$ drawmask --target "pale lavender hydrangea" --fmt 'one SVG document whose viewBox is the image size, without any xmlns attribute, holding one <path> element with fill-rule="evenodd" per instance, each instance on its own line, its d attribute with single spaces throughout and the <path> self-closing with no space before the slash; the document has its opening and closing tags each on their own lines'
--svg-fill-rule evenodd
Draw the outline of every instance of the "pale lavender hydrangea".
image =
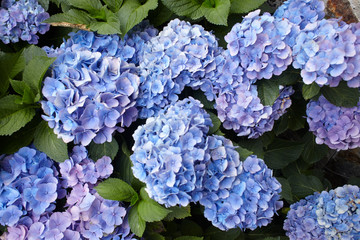
<svg viewBox="0 0 360 240">
<path fill-rule="evenodd" d="M 3 43 L 7 44 L 11 42 L 17 42 L 20 40 L 27 41 L 31 44 L 38 44 L 38 38 L 37 33 L 43 34 L 49 30 L 50 25 L 42 22 L 48 18 L 49 18 L 49 14 L 45 11 L 41 5 L 39 5 L 37 0 L 2 0 L 0 8 L 0 39 Z"/>
<path fill-rule="evenodd" d="M 316 136 L 315 140 L 317 144 L 325 144 L 332 149 L 339 150 L 345 150 L 360 147 L 360 102 L 357 106 L 349 108 L 336 106 L 330 103 L 324 96 L 320 96 L 317 101 L 311 101 L 308 103 L 306 112 L 307 116 L 307 121 L 309 125 L 309 129 Z"/>
<path fill-rule="evenodd" d="M 189 98 L 179 101 L 162 110 L 157 117 L 148 118 L 146 124 L 139 126 L 133 135 L 135 142 L 132 149 L 134 152 L 130 157 L 133 163 L 132 169 L 135 177 L 147 184 L 145 189 L 151 198 L 168 207 L 177 205 L 186 206 L 192 201 L 197 201 L 193 199 L 194 190 L 201 184 L 201 179 L 205 170 L 205 138 L 210 126 L 212 125 L 210 117 L 202 108 L 202 104 L 198 101 L 190 97 Z"/>
<path fill-rule="evenodd" d="M 263 160 L 260 159 L 253 155 L 248 157 L 244 162 L 240 162 L 239 156 L 231 142 L 223 137 L 217 136 L 211 136 L 207 138 L 208 146 L 207 153 L 211 155 L 211 160 L 207 163 L 206 172 L 204 179 L 204 187 L 200 203 L 205 207 L 204 214 L 207 219 L 215 226 L 222 230 L 226 230 L 238 227 L 242 230 L 249 229 L 253 230 L 259 227 L 268 225 L 271 221 L 273 216 L 282 206 L 282 201 L 278 201 L 280 197 L 281 187 L 280 183 L 272 175 L 272 170 L 268 169 Z"/>
<path fill-rule="evenodd" d="M 237 66 L 231 66 L 235 69 L 233 75 L 226 73 L 217 80 L 222 88 L 219 92 L 215 100 L 216 102 L 215 108 L 217 109 L 219 119 L 223 122 L 223 127 L 226 129 L 232 129 L 240 136 L 247 136 L 250 138 L 256 138 L 260 136 L 265 132 L 272 130 L 275 120 L 285 113 L 286 109 L 291 106 L 291 101 L 290 96 L 294 93 L 292 87 L 284 87 L 280 86 L 280 94 L 272 106 L 264 106 L 258 97 L 257 86 L 253 84 L 247 79 L 241 77 L 241 69 L 236 71 Z"/>
<path fill-rule="evenodd" d="M 141 77 L 140 94 L 137 102 L 140 109 L 140 117 L 143 118 L 154 116 L 163 108 L 167 105 L 177 100 L 178 96 L 186 85 L 190 86 L 196 89 L 200 88 L 204 91 L 209 91 L 211 84 L 210 78 L 214 76 L 217 65 L 216 57 L 221 54 L 221 50 L 214 35 L 209 32 L 205 31 L 203 27 L 199 25 L 192 25 L 187 22 L 176 19 L 169 22 L 167 26 L 155 37 L 150 40 L 144 47 L 144 55 L 140 63 L 141 73 Z"/>
<path fill-rule="evenodd" d="M 30 214 L 35 217 L 39 217 L 45 213 L 51 212 L 54 206 L 55 200 L 63 196 L 64 192 L 60 188 L 59 182 L 57 177 L 59 173 L 56 168 L 53 161 L 47 157 L 45 153 L 40 152 L 34 148 L 24 147 L 17 152 L 9 156 L 2 155 L 0 158 L 0 224 L 12 227 L 18 223 L 19 219 Z"/>
<path fill-rule="evenodd" d="M 314 240 L 322 239 L 345 240 L 360 239 L 360 192 L 358 186 L 344 185 L 328 192 L 325 191 L 306 197 L 306 199 L 291 205 L 291 209 L 288 214 L 284 224 L 284 228 L 291 240 L 299 239 Z"/>
<path fill-rule="evenodd" d="M 265 13 L 260 16 L 260 10 L 256 10 L 245 16 L 242 22 L 235 24 L 229 33 L 225 37 L 230 55 L 235 58 L 239 58 L 239 64 L 242 66 L 245 76 L 253 82 L 264 78 L 269 79 L 274 75 L 279 75 L 292 63 L 292 43 L 299 31 L 298 27 L 290 22 L 286 19 L 279 18 L 275 18 L 268 13 Z"/>
<path fill-rule="evenodd" d="M 325 16 L 325 5 L 323 1 L 319 0 L 286 0 L 275 12 L 273 17 L 280 18 L 286 18 L 292 23 L 299 26 L 303 30 L 307 24 L 322 20 Z"/>
<path fill-rule="evenodd" d="M 294 59 L 293 64 L 294 68 L 301 69 L 301 75 L 305 84 L 310 84 L 314 82 L 321 86 L 328 85 L 332 87 L 336 87 L 342 79 L 346 81 L 351 80 L 360 73 L 360 66 L 354 63 L 356 52 L 356 44 L 357 36 L 353 33 L 354 29 L 349 25 L 337 19 L 323 19 L 323 20 L 308 24 L 300 33 L 296 38 L 296 42 L 293 48 L 293 53 Z M 360 85 L 359 80 L 355 80 L 347 82 L 349 87 L 359 87 Z"/>
</svg>

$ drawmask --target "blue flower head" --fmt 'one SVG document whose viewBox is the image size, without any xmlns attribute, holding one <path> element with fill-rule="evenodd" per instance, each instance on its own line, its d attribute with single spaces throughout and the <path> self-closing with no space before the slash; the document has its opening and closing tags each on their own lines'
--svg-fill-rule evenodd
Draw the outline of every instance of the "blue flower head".
<svg viewBox="0 0 360 240">
<path fill-rule="evenodd" d="M 248 157 L 244 162 L 240 162 L 238 153 L 234 149 L 230 141 L 218 136 L 208 137 L 208 148 L 211 159 L 208 164 L 204 178 L 204 188 L 200 202 L 205 208 L 204 215 L 215 226 L 222 230 L 226 230 L 238 227 L 243 230 L 248 229 L 253 230 L 258 227 L 265 226 L 271 222 L 274 213 L 282 207 L 282 202 L 278 201 L 280 197 L 281 187 L 280 183 L 272 176 L 272 170 L 268 169 L 263 160 L 260 159 L 253 155 Z"/>
<path fill-rule="evenodd" d="M 42 105 L 45 115 L 42 117 L 48 122 L 50 127 L 54 129 L 54 132 L 66 142 L 74 141 L 75 144 L 81 143 L 86 146 L 93 140 L 97 143 L 111 142 L 112 138 L 112 134 L 115 130 L 122 131 L 124 126 L 129 126 L 137 117 L 137 110 L 135 106 L 135 100 L 138 94 L 140 79 L 137 74 L 137 69 L 134 64 L 126 62 L 119 57 L 107 56 L 107 53 L 95 51 L 93 52 L 80 47 L 78 50 L 75 43 L 72 47 L 68 47 L 60 51 L 58 56 L 52 67 L 52 76 L 45 79 L 42 92 L 47 101 L 42 101 Z M 106 52 L 110 49 L 106 47 Z"/>
<path fill-rule="evenodd" d="M 140 93 L 137 103 L 140 110 L 140 117 L 143 118 L 154 116 L 163 108 L 167 105 L 177 100 L 180 93 L 186 84 L 195 89 L 200 88 L 207 93 L 211 99 L 211 79 L 214 75 L 217 67 L 217 62 L 216 57 L 220 55 L 221 51 L 214 35 L 209 32 L 205 31 L 203 27 L 199 25 L 192 25 L 187 22 L 176 19 L 169 22 L 167 26 L 155 37 L 150 40 L 144 47 L 144 56 L 140 64 L 142 79 L 141 77 Z"/>
<path fill-rule="evenodd" d="M 38 4 L 37 0 L 22 0 L 16 1 L 2 0 L 0 8 L 0 39 L 3 43 L 7 44 L 11 42 L 18 42 L 21 38 L 21 40 L 29 42 L 31 44 L 38 44 L 38 38 L 37 33 L 43 34 L 49 30 L 50 25 L 42 22 L 48 18 L 49 18 L 49 14 L 44 10 L 42 6 Z"/>
<path fill-rule="evenodd" d="M 360 101 L 355 107 L 349 108 L 336 106 L 330 103 L 324 96 L 320 96 L 317 101 L 311 101 L 308 103 L 306 112 L 307 116 L 307 121 L 309 125 L 309 129 L 316 137 L 316 144 L 325 144 L 331 148 L 337 150 L 345 150 L 360 147 Z"/>
<path fill-rule="evenodd" d="M 269 79 L 274 75 L 279 75 L 292 63 L 292 40 L 299 32 L 298 27 L 284 18 L 275 18 L 268 13 L 264 13 L 261 17 L 259 14 L 261 10 L 256 10 L 245 16 L 242 22 L 235 24 L 229 33 L 225 37 L 228 49 L 231 56 L 238 59 L 239 64 L 242 66 L 245 76 L 253 82 L 264 78 Z"/>
<path fill-rule="evenodd" d="M 60 189 L 59 182 L 57 177 L 59 173 L 54 166 L 54 162 L 43 153 L 33 148 L 27 147 L 23 147 L 17 152 L 11 155 L 6 156 L 4 155 L 0 157 L 0 224 L 12 227 L 18 223 L 19 219 L 29 212 L 35 217 L 39 217 L 46 212 L 50 212 L 56 199 L 59 197 L 58 189 Z"/>
<path fill-rule="evenodd" d="M 355 62 L 359 59 L 358 54 L 358 43 L 357 39 L 359 34 L 357 31 L 358 25 L 349 25 L 337 19 L 324 19 L 307 25 L 300 33 L 297 37 L 293 49 L 294 62 L 293 63 L 294 68 L 301 69 L 301 75 L 305 84 L 310 84 L 314 82 L 321 86 L 328 85 L 335 88 L 341 80 L 345 80 L 349 87 L 360 87 L 360 82 L 358 76 L 360 72 L 360 66 Z"/>
<path fill-rule="evenodd" d="M 320 239 L 329 239 L 340 240 L 344 239 L 348 240 L 355 239 L 359 239 L 360 235 L 360 213 L 359 209 L 360 205 L 360 192 L 358 186 L 344 185 L 328 192 L 324 191 L 320 193 L 316 193 L 290 206 L 291 209 L 288 213 L 287 218 L 284 223 L 284 229 L 291 240 L 300 239 L 307 239 L 311 240 Z"/>
<path fill-rule="evenodd" d="M 319 0 L 286 0 L 275 12 L 273 17 L 280 18 L 287 18 L 290 22 L 299 26 L 301 30 L 308 24 L 314 23 L 321 20 L 325 17 L 325 5 L 323 1 Z"/>
<path fill-rule="evenodd" d="M 202 108 L 202 104 L 198 101 L 190 97 L 170 105 L 160 112 L 158 116 L 147 119 L 146 124 L 139 126 L 133 135 L 135 142 L 132 149 L 134 152 L 130 157 L 133 163 L 133 172 L 135 177 L 146 184 L 146 190 L 151 198 L 168 207 L 177 205 L 186 206 L 193 200 L 194 191 L 201 182 L 205 167 L 205 138 L 210 126 L 212 125 L 210 117 Z"/>
</svg>

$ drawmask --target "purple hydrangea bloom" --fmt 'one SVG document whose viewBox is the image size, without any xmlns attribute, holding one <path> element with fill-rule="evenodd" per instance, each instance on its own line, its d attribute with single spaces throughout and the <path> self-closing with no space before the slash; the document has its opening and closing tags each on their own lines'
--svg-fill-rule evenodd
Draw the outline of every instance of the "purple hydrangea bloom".
<svg viewBox="0 0 360 240">
<path fill-rule="evenodd" d="M 11 155 L 6 156 L 4 155 L 0 157 L 0 225 L 15 226 L 19 221 L 19 219 L 30 212 L 34 217 L 38 217 L 47 212 L 51 211 L 54 202 L 59 197 L 60 185 L 57 177 L 59 173 L 54 165 L 54 162 L 44 154 L 33 148 L 27 147 L 23 147 L 17 152 Z"/>
<path fill-rule="evenodd" d="M 160 203 L 168 207 L 178 205 L 185 206 L 189 204 L 193 199 L 192 195 L 197 187 L 201 182 L 201 177 L 204 173 L 205 155 L 205 136 L 212 123 L 209 115 L 202 109 L 202 105 L 199 101 L 190 97 L 170 105 L 165 109 L 161 111 L 157 117 L 148 118 L 145 125 L 139 126 L 133 135 L 135 142 L 132 149 L 134 152 L 130 157 L 134 165 L 132 169 L 135 177 L 146 184 L 146 190 L 150 197 Z"/>
<path fill-rule="evenodd" d="M 38 38 L 37 33 L 43 34 L 49 30 L 50 25 L 42 22 L 48 18 L 49 18 L 49 14 L 45 11 L 41 5 L 39 5 L 37 0 L 21 0 L 17 1 L 13 0 L 2 0 L 0 8 L 0 40 L 7 44 L 11 42 L 17 42 L 20 40 L 27 41 L 31 44 L 38 44 Z"/>
<path fill-rule="evenodd" d="M 140 64 L 142 79 L 141 77 L 140 94 L 137 103 L 140 109 L 140 118 L 147 118 L 156 115 L 162 108 L 178 99 L 178 95 L 183 89 L 186 84 L 196 89 L 200 88 L 204 91 L 208 92 L 211 87 L 210 78 L 214 75 L 217 65 L 216 57 L 221 54 L 221 50 L 218 46 L 215 36 L 209 32 L 205 31 L 203 27 L 199 25 L 192 25 L 187 22 L 176 19 L 169 22 L 167 26 L 155 37 L 150 40 L 144 47 L 144 55 Z"/>
<path fill-rule="evenodd" d="M 301 69 L 301 75 L 305 84 L 317 83 L 319 86 L 328 85 L 332 87 L 336 87 L 341 79 L 348 81 L 352 79 L 359 74 L 360 68 L 357 64 L 353 64 L 353 61 L 356 54 L 356 43 L 357 37 L 353 32 L 354 29 L 349 25 L 337 19 L 323 19 L 323 20 L 308 24 L 300 33 L 296 38 L 296 42 L 293 48 L 293 53 L 294 59 L 293 64 L 294 68 Z M 360 83 L 356 79 L 351 82 L 347 82 L 349 87 L 359 87 Z"/>
<path fill-rule="evenodd" d="M 316 144 L 325 144 L 331 148 L 337 150 L 345 150 L 360 147 L 360 101 L 355 107 L 349 108 L 336 106 L 332 104 L 324 97 L 321 95 L 317 101 L 311 101 L 308 103 L 306 112 L 307 116 L 307 121 L 309 125 L 309 129 L 316 137 Z"/>
<path fill-rule="evenodd" d="M 284 228 L 291 240 L 300 239 L 307 239 L 311 240 L 320 239 L 348 240 L 360 238 L 360 192 L 358 186 L 344 185 L 328 192 L 324 191 L 307 197 L 303 200 L 292 205 L 290 210 L 284 223 Z"/>
<path fill-rule="evenodd" d="M 286 18 L 275 18 L 268 13 L 265 13 L 260 16 L 260 10 L 256 10 L 245 16 L 242 22 L 235 24 L 229 33 L 225 37 L 230 55 L 235 58 L 239 58 L 239 64 L 242 66 L 245 76 L 253 82 L 264 78 L 269 79 L 274 75 L 279 75 L 292 63 L 292 40 L 298 34 L 299 30 L 297 26 L 291 23 Z"/>
<path fill-rule="evenodd" d="M 286 18 L 292 23 L 299 26 L 301 30 L 305 28 L 306 25 L 310 23 L 314 23 L 323 19 L 325 15 L 325 5 L 323 1 L 319 0 L 286 0 L 275 12 L 273 17 L 280 18 Z"/>
<path fill-rule="evenodd" d="M 233 66 L 235 69 L 240 68 L 239 70 L 235 70 L 233 74 L 224 73 L 217 81 L 219 92 L 215 100 L 216 102 L 215 108 L 217 109 L 219 119 L 223 122 L 224 129 L 232 129 L 240 136 L 247 136 L 250 138 L 256 138 L 260 136 L 265 132 L 272 130 L 275 120 L 285 113 L 286 109 L 290 107 L 291 103 L 290 97 L 294 92 L 292 87 L 284 87 L 280 86 L 280 94 L 272 106 L 264 106 L 258 97 L 257 86 L 251 83 L 248 79 L 241 76 L 241 69 L 239 66 Z"/>
<path fill-rule="evenodd" d="M 208 146 L 208 152 L 212 159 L 207 163 L 206 173 L 204 177 L 204 189 L 202 192 L 203 196 L 199 201 L 205 208 L 204 215 L 215 226 L 222 230 L 226 230 L 238 227 L 243 230 L 248 229 L 254 230 L 255 228 L 268 225 L 271 221 L 274 213 L 282 207 L 282 201 L 278 201 L 280 197 L 281 187 L 280 183 L 272 176 L 272 170 L 268 169 L 263 160 L 260 159 L 253 155 L 248 157 L 244 162 L 240 162 L 238 154 L 230 141 L 220 136 L 211 136 L 207 138 Z"/>
</svg>

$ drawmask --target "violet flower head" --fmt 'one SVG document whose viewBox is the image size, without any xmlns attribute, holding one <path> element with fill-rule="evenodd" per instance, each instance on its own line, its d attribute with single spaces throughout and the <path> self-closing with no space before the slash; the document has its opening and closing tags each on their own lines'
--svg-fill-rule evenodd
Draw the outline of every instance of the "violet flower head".
<svg viewBox="0 0 360 240">
<path fill-rule="evenodd" d="M 360 192 L 358 186 L 344 185 L 328 192 L 324 191 L 307 197 L 303 200 L 291 205 L 286 219 L 284 223 L 284 229 L 291 240 L 300 239 L 306 239 L 313 240 L 318 239 L 322 240 L 325 239 L 344 240 L 359 239 L 360 235 L 360 210 Z"/>
<path fill-rule="evenodd" d="M 21 40 L 26 41 L 31 44 L 38 44 L 38 38 L 37 33 L 43 34 L 49 30 L 50 25 L 46 23 L 41 23 L 45 20 L 50 17 L 49 15 L 38 2 L 37 0 L 29 0 L 9 1 L 3 0 L 5 1 L 1 1 L 0 10 L 0 39 L 3 43 L 7 44 L 11 42 L 15 43 Z"/>
<path fill-rule="evenodd" d="M 325 16 L 325 5 L 323 1 L 319 0 L 286 0 L 275 12 L 273 17 L 280 18 L 286 18 L 292 23 L 299 26 L 301 30 L 304 29 L 307 24 L 322 20 Z"/>
<path fill-rule="evenodd" d="M 155 37 L 151 39 L 144 47 L 144 55 L 140 64 L 141 72 L 141 76 L 140 94 L 137 103 L 140 110 L 139 118 L 146 118 L 156 116 L 161 109 L 177 100 L 178 96 L 186 85 L 196 89 L 200 88 L 211 95 L 211 78 L 214 76 L 217 65 L 216 57 L 221 54 L 221 50 L 218 46 L 215 36 L 209 32 L 205 31 L 203 27 L 199 25 L 192 25 L 187 22 L 176 19 L 169 22 L 167 26 Z"/>
<path fill-rule="evenodd" d="M 292 63 L 292 49 L 291 49 L 293 40 L 299 32 L 298 27 L 284 18 L 275 18 L 268 13 L 265 13 L 260 16 L 260 10 L 256 10 L 245 16 L 242 22 L 235 24 L 229 33 L 225 37 L 230 55 L 235 58 L 239 58 L 239 64 L 242 66 L 245 76 L 253 82 L 260 79 L 269 79 L 274 75 L 279 75 Z"/>
<path fill-rule="evenodd" d="M 353 63 L 359 58 L 356 57 L 357 51 L 357 37 L 354 32 L 356 28 L 337 19 L 323 19 L 323 20 L 308 24 L 300 33 L 297 37 L 293 50 L 294 59 L 293 64 L 294 68 L 301 69 L 301 75 L 305 84 L 310 84 L 314 82 L 321 86 L 328 85 L 332 87 L 338 86 L 340 80 L 346 81 L 349 87 L 360 87 L 359 78 L 355 78 L 359 75 L 360 69 L 357 63 Z"/>
<path fill-rule="evenodd" d="M 146 124 L 139 126 L 133 135 L 135 143 L 132 149 L 134 152 L 130 157 L 133 163 L 132 169 L 135 177 L 147 184 L 145 189 L 151 198 L 160 203 L 168 207 L 178 205 L 185 206 L 194 200 L 192 195 L 199 184 L 204 173 L 206 159 L 204 158 L 205 154 L 205 138 L 210 126 L 212 125 L 210 117 L 202 108 L 202 104 L 198 101 L 190 97 L 189 98 L 179 101 L 162 110 L 157 117 L 147 119 Z"/>
<path fill-rule="evenodd" d="M 325 144 L 332 149 L 339 150 L 344 150 L 356 148 L 360 146 L 360 102 L 354 107 L 349 108 L 336 106 L 330 103 L 324 96 L 320 96 L 317 101 L 311 101 L 308 103 L 306 112 L 307 116 L 307 121 L 309 125 L 309 129 L 316 136 L 315 140 L 317 144 Z"/>
<path fill-rule="evenodd" d="M 259 227 L 268 225 L 271 221 L 273 216 L 282 206 L 282 201 L 279 201 L 281 189 L 281 185 L 272 174 L 272 170 L 268 169 L 263 160 L 260 159 L 253 155 L 248 157 L 244 162 L 240 162 L 238 155 L 230 141 L 218 136 L 208 138 L 211 157 L 204 179 L 204 187 L 203 196 L 199 201 L 205 208 L 204 215 L 215 226 L 222 230 L 226 230 L 238 227 L 242 230 L 249 229 L 253 230 Z"/>
</svg>

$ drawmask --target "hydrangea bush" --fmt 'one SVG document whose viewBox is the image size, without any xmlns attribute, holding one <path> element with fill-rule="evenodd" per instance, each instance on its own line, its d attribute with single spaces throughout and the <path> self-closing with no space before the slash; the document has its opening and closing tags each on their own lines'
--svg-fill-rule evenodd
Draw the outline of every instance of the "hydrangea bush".
<svg viewBox="0 0 360 240">
<path fill-rule="evenodd" d="M 105 240 L 160 239 L 198 239 L 215 240 L 222 238 L 230 240 L 251 239 L 353 239 L 359 239 L 359 174 L 359 59 L 359 23 L 344 22 L 347 18 L 329 18 L 324 11 L 333 9 L 319 0 L 288 0 L 276 9 L 266 1 L 193 1 L 189 0 L 107 1 L 1 0 L 0 12 L 0 127 L 0 239 L 101 239 Z"/>
</svg>

